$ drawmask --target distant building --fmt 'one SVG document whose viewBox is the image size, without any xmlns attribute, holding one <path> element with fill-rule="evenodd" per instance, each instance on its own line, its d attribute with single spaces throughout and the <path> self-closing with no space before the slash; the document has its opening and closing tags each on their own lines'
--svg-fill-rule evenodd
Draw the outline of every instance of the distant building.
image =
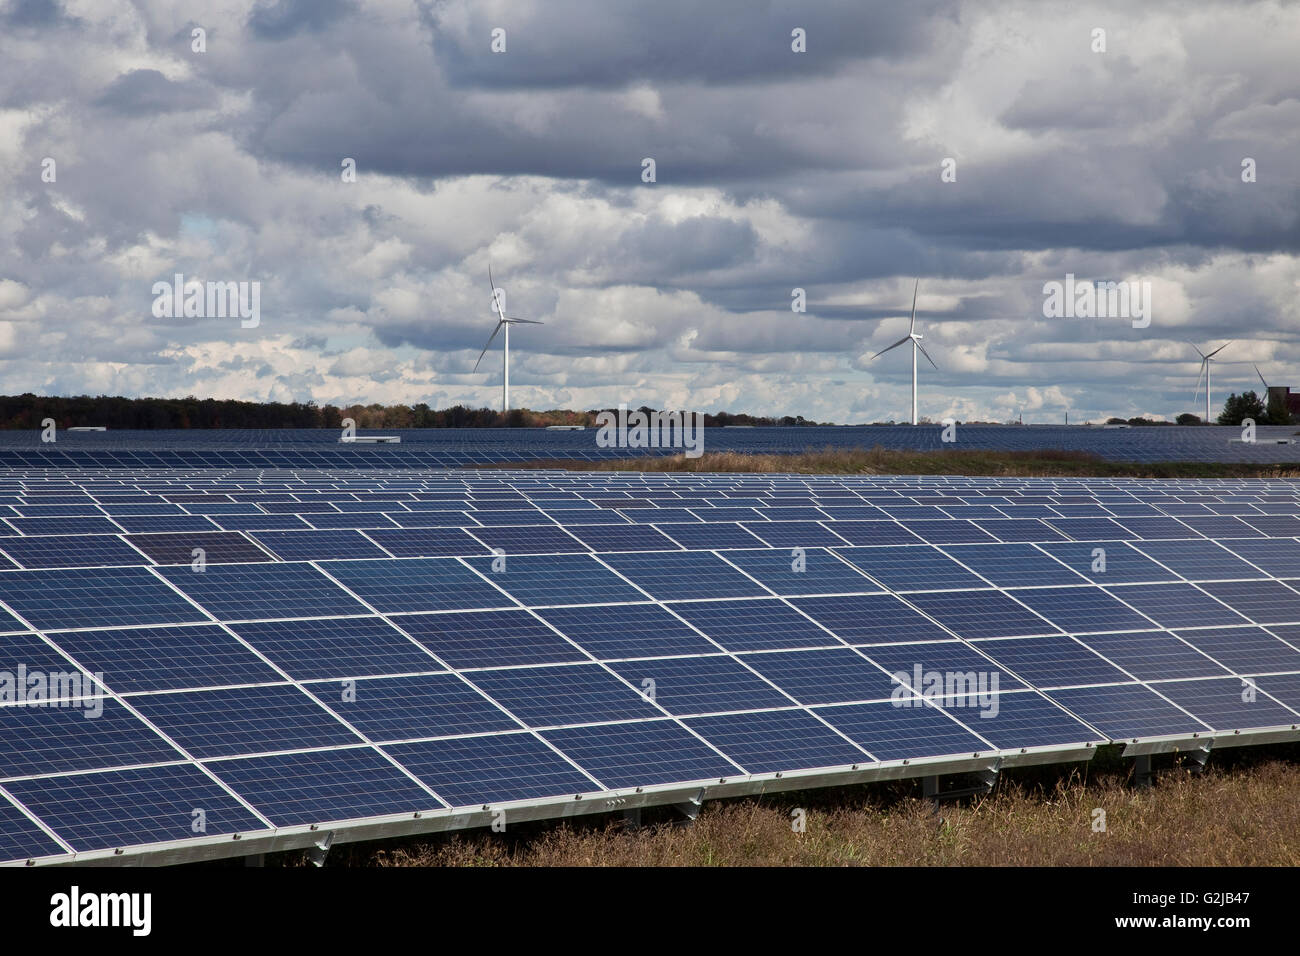
<svg viewBox="0 0 1300 956">
<path fill-rule="evenodd" d="M 1276 397 L 1282 401 L 1290 414 L 1294 416 L 1300 415 L 1300 392 L 1293 393 L 1289 386 L 1268 386 L 1268 402 L 1271 403 Z"/>
</svg>

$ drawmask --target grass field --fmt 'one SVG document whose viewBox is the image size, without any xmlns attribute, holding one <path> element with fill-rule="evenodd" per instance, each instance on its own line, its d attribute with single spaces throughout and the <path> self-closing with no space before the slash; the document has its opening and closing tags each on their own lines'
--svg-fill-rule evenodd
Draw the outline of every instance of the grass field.
<svg viewBox="0 0 1300 956">
<path fill-rule="evenodd" d="M 641 828 L 627 828 L 621 817 L 597 816 L 579 822 L 522 824 L 499 834 L 485 830 L 377 844 L 335 845 L 326 865 L 385 867 L 428 866 L 891 866 L 895 865 L 1298 866 L 1300 859 L 1300 744 L 1240 748 L 1215 754 L 1204 772 L 1195 775 L 1171 757 L 1157 758 L 1158 778 L 1154 788 L 1134 788 L 1131 761 L 1119 758 L 1116 748 L 1103 748 L 1090 764 L 1004 771 L 992 795 L 934 806 L 920 795 L 919 781 L 901 781 L 706 803 L 696 822 L 682 826 L 668 807 L 646 812 Z M 276 860 L 280 865 L 305 865 L 306 855 L 292 852 Z M 792 812 L 802 809 L 806 831 L 794 833 Z M 1105 832 L 1094 831 L 1097 809 L 1105 810 Z"/>
<path fill-rule="evenodd" d="M 1181 461 L 1173 462 L 1133 462 L 1111 461 L 1089 453 L 1054 450 L 1014 451 L 956 450 L 925 452 L 885 449 L 878 446 L 871 449 L 838 449 L 808 450 L 799 454 L 748 454 L 736 452 L 708 452 L 694 459 L 679 455 L 604 460 L 596 462 L 567 459 L 501 464 L 502 468 L 552 468 L 587 471 L 795 473 L 806 474 L 879 474 L 1005 476 L 1047 476 L 1174 478 L 1300 477 L 1300 466 Z"/>
</svg>

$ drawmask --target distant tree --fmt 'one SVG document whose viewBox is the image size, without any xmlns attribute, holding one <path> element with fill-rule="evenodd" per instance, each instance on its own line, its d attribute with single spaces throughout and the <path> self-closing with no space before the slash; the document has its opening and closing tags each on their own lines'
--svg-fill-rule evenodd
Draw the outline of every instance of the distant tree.
<svg viewBox="0 0 1300 956">
<path fill-rule="evenodd" d="M 1217 420 L 1218 424 L 1235 426 L 1240 425 L 1244 418 L 1251 418 L 1257 423 L 1262 423 L 1265 419 L 1265 407 L 1263 402 L 1253 390 L 1245 392 L 1240 396 L 1235 393 L 1230 394 L 1225 402 L 1224 407 Z"/>
<path fill-rule="evenodd" d="M 1107 419 L 1106 424 L 1127 424 L 1127 421 L 1125 419 L 1117 417 L 1112 417 Z"/>
<path fill-rule="evenodd" d="M 1176 421 L 1177 425 L 1198 425 L 1202 424 L 1201 418 L 1194 414 L 1188 413 L 1184 413 L 1177 416 Z"/>
</svg>

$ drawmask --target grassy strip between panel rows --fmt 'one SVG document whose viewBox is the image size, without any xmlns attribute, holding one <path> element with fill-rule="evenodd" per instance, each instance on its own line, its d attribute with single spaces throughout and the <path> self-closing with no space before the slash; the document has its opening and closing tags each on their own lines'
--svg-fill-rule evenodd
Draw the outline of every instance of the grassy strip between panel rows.
<svg viewBox="0 0 1300 956">
<path fill-rule="evenodd" d="M 558 459 L 521 463 L 502 463 L 494 467 L 588 471 L 843 474 L 883 474 L 1051 477 L 1057 476 L 1165 478 L 1300 478 L 1300 465 L 1181 461 L 1147 462 L 1111 461 L 1090 453 L 1059 450 L 1012 451 L 950 450 L 927 452 L 875 448 L 807 450 L 796 454 L 754 454 L 735 452 L 708 452 L 697 458 L 672 455 L 590 461 Z"/>
</svg>

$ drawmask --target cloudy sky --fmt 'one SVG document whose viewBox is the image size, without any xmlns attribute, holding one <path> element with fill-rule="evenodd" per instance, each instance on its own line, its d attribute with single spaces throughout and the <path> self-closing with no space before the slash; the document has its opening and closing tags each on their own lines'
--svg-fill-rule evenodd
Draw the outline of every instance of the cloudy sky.
<svg viewBox="0 0 1300 956">
<path fill-rule="evenodd" d="M 907 417 L 910 398 L 910 350 L 869 357 L 906 334 L 914 278 L 920 277 L 919 329 L 940 370 L 921 364 L 922 416 L 1053 422 L 1189 411 L 1198 365 L 1190 345 L 1237 340 L 1215 369 L 1215 398 L 1257 382 L 1252 360 L 1272 383 L 1300 385 L 1300 4 L 1264 2 L 1118 3 L 746 0 L 218 0 L 202 4 L 138 0 L 0 0 L 0 393 L 155 395 L 313 401 L 499 405 L 501 350 L 472 367 L 492 327 L 488 261 L 512 313 L 546 322 L 512 334 L 511 403 L 535 408 L 637 405 L 792 415 L 845 423 Z M 261 318 L 255 329 L 228 318 L 155 318 L 153 285 L 178 273 L 192 280 L 260 282 Z M 1150 282 L 1151 323 L 1138 329 L 1129 318 L 1045 318 L 1043 286 L 1066 278 Z M 792 312 L 792 289 L 805 290 L 807 311 Z"/>
</svg>

